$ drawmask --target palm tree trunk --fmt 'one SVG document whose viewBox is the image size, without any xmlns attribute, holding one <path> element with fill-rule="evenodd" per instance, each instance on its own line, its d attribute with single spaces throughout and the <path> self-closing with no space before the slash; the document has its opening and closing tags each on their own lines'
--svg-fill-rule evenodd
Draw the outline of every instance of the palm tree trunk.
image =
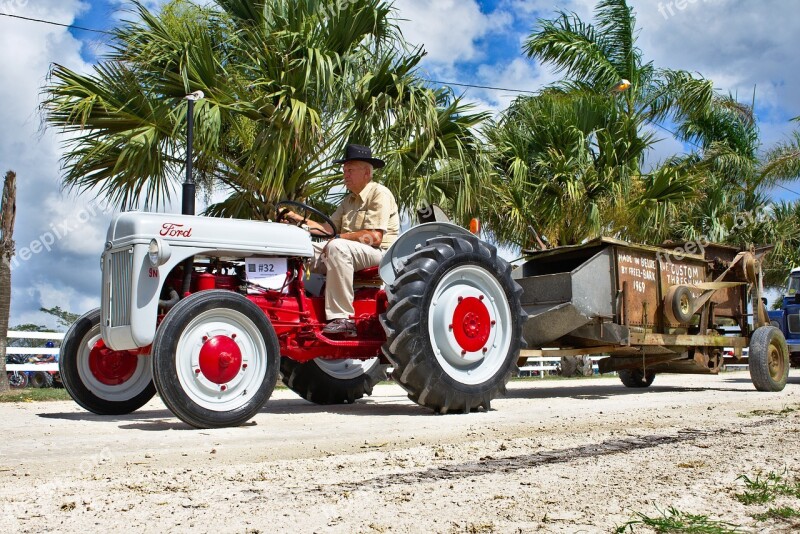
<svg viewBox="0 0 800 534">
<path fill-rule="evenodd" d="M 8 377 L 6 371 L 6 356 L 8 325 L 10 313 L 11 295 L 11 262 L 14 252 L 13 232 L 16 208 L 15 200 L 16 194 L 16 174 L 12 171 L 7 171 L 5 178 L 2 199 L 0 206 L 0 393 L 9 390 Z"/>
</svg>

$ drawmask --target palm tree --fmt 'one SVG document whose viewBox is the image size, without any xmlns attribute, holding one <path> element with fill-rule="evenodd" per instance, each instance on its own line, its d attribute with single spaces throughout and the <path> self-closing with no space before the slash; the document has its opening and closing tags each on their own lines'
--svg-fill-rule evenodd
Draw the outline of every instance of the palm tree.
<svg viewBox="0 0 800 534">
<path fill-rule="evenodd" d="M 0 393 L 9 390 L 8 378 L 6 372 L 6 351 L 11 298 L 11 259 L 14 253 L 13 233 L 16 211 L 16 174 L 12 171 L 8 171 L 5 176 L 4 185 L 0 202 Z"/>
<path fill-rule="evenodd" d="M 584 23 L 576 14 L 561 12 L 554 20 L 542 20 L 523 46 L 527 55 L 565 74 L 566 78 L 534 96 L 517 99 L 500 120 L 489 127 L 486 134 L 492 143 L 498 198 L 494 204 L 504 206 L 502 217 L 487 216 L 496 235 L 526 247 L 533 243 L 529 225 L 553 238 L 557 244 L 571 244 L 606 233 L 639 240 L 643 229 L 664 228 L 663 223 L 674 216 L 680 204 L 699 195 L 699 179 L 689 168 L 671 161 L 646 176 L 641 169 L 644 157 L 657 139 L 647 125 L 669 120 L 681 123 L 704 112 L 716 102 L 711 82 L 682 71 L 656 68 L 651 62 L 646 62 L 637 46 L 635 16 L 625 0 L 603 0 L 596 5 L 595 24 Z"/>
<path fill-rule="evenodd" d="M 157 14 L 136 3 L 136 19 L 115 29 L 112 51 L 89 75 L 78 74 L 62 66 L 54 66 L 44 102 L 47 122 L 68 132 L 64 182 L 69 187 L 97 192 L 124 208 L 161 206 L 168 201 L 181 173 L 184 150 L 185 94 L 201 89 L 207 97 L 195 106 L 196 180 L 209 191 L 223 187 L 229 197 L 208 209 L 207 214 L 263 219 L 272 216 L 274 202 L 282 198 L 308 199 L 323 208 L 340 176 L 329 161 L 349 142 L 368 144 L 389 163 L 383 174 L 404 208 L 414 208 L 433 197 L 449 199 L 451 206 L 465 214 L 475 203 L 465 186 L 477 177 L 473 127 L 482 120 L 448 90 L 428 88 L 416 71 L 425 51 L 407 45 L 393 20 L 391 3 L 380 0 L 218 0 L 202 8 L 186 0 L 173 0 Z"/>
</svg>

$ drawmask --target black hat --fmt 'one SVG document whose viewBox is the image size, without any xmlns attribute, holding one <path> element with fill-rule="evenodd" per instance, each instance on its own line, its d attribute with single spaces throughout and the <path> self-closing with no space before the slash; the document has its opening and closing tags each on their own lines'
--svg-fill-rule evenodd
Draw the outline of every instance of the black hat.
<svg viewBox="0 0 800 534">
<path fill-rule="evenodd" d="M 336 160 L 332 163 L 341 164 L 350 161 L 364 161 L 371 164 L 375 169 L 379 169 L 385 166 L 385 162 L 380 159 L 372 157 L 372 153 L 370 148 L 366 146 L 354 144 L 347 144 L 345 150 L 345 158 Z"/>
</svg>

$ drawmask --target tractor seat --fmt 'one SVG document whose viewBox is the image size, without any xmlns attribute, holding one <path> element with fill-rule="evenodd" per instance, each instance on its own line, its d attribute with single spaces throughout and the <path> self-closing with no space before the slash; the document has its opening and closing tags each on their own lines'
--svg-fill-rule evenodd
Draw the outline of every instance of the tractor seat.
<svg viewBox="0 0 800 534">
<path fill-rule="evenodd" d="M 367 282 L 380 281 L 379 266 L 374 266 L 355 272 L 353 277 L 355 282 Z"/>
</svg>

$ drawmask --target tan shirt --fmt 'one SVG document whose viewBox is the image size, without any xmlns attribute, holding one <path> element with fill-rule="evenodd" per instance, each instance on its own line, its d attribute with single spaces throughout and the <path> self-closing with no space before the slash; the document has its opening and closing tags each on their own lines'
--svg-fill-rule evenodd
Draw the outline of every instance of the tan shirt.
<svg viewBox="0 0 800 534">
<path fill-rule="evenodd" d="M 349 193 L 331 217 L 340 233 L 347 233 L 362 230 L 383 230 L 383 236 L 380 248 L 386 251 L 399 235 L 400 223 L 397 204 L 393 194 L 383 185 L 370 181 L 358 195 Z"/>
</svg>

